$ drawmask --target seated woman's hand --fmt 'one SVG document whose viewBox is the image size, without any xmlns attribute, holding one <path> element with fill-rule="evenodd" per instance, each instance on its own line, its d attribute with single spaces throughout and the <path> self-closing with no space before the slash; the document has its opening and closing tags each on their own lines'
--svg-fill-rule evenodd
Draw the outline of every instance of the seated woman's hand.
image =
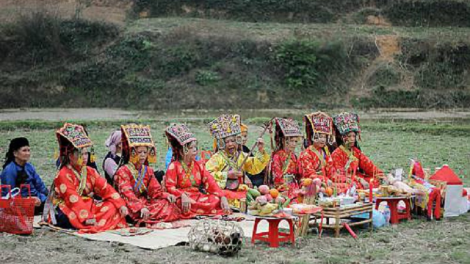
<svg viewBox="0 0 470 264">
<path fill-rule="evenodd" d="M 145 207 L 141 209 L 141 218 L 145 220 L 149 218 L 150 214 L 150 211 L 146 208 Z"/>
<path fill-rule="evenodd" d="M 231 211 L 228 201 L 226 197 L 222 197 L 221 200 L 221 207 L 224 212 L 224 213 L 229 214 L 231 213 Z"/>
<path fill-rule="evenodd" d="M 167 200 L 171 203 L 175 203 L 176 201 L 176 197 L 174 195 L 170 194 L 167 198 Z"/>
<path fill-rule="evenodd" d="M 37 197 L 32 197 L 35 201 L 35 207 L 37 207 L 41 206 L 41 202 L 42 203 L 40 199 Z"/>
<path fill-rule="evenodd" d="M 258 138 L 257 140 L 258 150 L 259 152 L 264 153 L 264 143 L 265 145 L 263 138 Z"/>
<path fill-rule="evenodd" d="M 228 178 L 231 179 L 238 179 L 238 178 L 243 176 L 243 173 L 239 171 L 234 170 L 230 170 L 227 175 Z"/>
<path fill-rule="evenodd" d="M 94 226 L 96 225 L 96 219 L 94 218 L 90 219 L 88 219 L 85 221 L 85 225 Z"/>
<path fill-rule="evenodd" d="M 122 208 L 121 206 L 119 210 L 121 215 L 122 217 L 123 215 L 123 217 L 128 215 L 128 208 L 126 206 L 122 206 Z"/>
<path fill-rule="evenodd" d="M 191 207 L 191 200 L 184 192 L 181 196 L 182 202 L 182 209 L 183 213 L 188 213 L 190 211 Z"/>
</svg>

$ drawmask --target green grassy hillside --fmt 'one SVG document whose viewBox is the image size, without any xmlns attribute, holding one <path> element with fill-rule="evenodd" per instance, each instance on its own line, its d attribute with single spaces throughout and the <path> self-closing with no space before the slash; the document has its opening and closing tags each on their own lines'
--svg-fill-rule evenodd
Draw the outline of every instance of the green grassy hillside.
<svg viewBox="0 0 470 264">
<path fill-rule="evenodd" d="M 15 22 L 1 23 L 0 32 L 0 106 L 7 107 L 118 107 L 156 109 L 206 108 L 302 108 L 363 107 L 457 108 L 470 106 L 470 9 L 467 1 L 455 1 L 319 0 L 301 1 L 273 0 L 233 1 L 165 0 L 149 1 L 139 0 L 127 10 L 128 20 L 125 26 L 75 18 L 66 18 L 42 12 L 37 12 L 21 16 Z"/>
</svg>

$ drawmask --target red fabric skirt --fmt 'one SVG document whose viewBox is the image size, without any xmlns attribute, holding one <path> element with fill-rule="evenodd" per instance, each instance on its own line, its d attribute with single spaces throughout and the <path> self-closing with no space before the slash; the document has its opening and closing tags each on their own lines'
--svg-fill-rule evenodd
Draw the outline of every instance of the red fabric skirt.
<svg viewBox="0 0 470 264">
<path fill-rule="evenodd" d="M 75 228 L 79 229 L 79 233 L 96 233 L 114 229 L 124 228 L 128 227 L 124 217 L 121 216 L 118 209 L 113 203 L 108 201 L 100 202 L 93 199 L 87 199 L 83 201 L 90 207 L 89 212 L 93 213 L 95 217 L 96 221 L 96 225 L 94 226 L 85 225 L 84 223 L 80 222 L 76 214 L 69 208 L 63 204 L 60 205 L 60 208 L 64 214 L 66 214 L 70 222 Z"/>
<path fill-rule="evenodd" d="M 198 191 L 194 192 L 190 192 L 186 191 L 190 198 L 196 202 L 191 205 L 191 210 L 187 213 L 182 215 L 183 218 L 192 218 L 198 215 L 211 215 L 209 216 L 218 215 L 223 215 L 224 213 L 220 205 L 221 198 L 215 195 L 211 194 L 203 194 Z M 177 204 L 182 209 L 181 199 L 178 199 Z"/>
<path fill-rule="evenodd" d="M 144 197 L 140 197 L 141 201 L 145 204 L 145 206 L 150 212 L 150 216 L 147 220 L 143 221 L 140 216 L 140 211 L 133 214 L 131 212 L 130 217 L 136 222 L 145 223 L 147 227 L 151 227 L 153 224 L 161 222 L 170 222 L 175 221 L 181 218 L 181 211 L 179 207 L 175 203 L 171 203 L 166 199 L 160 199 L 149 201 Z"/>
</svg>

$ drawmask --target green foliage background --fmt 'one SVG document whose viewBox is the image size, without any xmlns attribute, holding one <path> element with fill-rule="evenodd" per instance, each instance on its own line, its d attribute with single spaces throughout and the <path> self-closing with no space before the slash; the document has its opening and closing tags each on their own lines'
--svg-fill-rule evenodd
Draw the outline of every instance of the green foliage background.
<svg viewBox="0 0 470 264">
<path fill-rule="evenodd" d="M 470 103 L 470 28 L 470 9 L 467 1 L 449 0 L 417 1 L 357 0 L 251 0 L 210 1 L 190 0 L 139 0 L 133 5 L 126 27 L 75 18 L 69 19 L 39 12 L 23 15 L 17 21 L 1 24 L 0 29 L 0 101 L 1 107 L 119 107 L 140 109 L 229 108 L 325 108 L 346 107 L 375 108 L 379 107 L 452 108 L 468 107 Z M 377 36 L 398 36 L 399 52 L 389 61 L 381 61 L 381 51 L 377 42 Z M 393 26 L 376 26 L 364 25 L 371 16 L 386 19 Z M 153 18 L 138 18 L 143 13 Z"/>
</svg>

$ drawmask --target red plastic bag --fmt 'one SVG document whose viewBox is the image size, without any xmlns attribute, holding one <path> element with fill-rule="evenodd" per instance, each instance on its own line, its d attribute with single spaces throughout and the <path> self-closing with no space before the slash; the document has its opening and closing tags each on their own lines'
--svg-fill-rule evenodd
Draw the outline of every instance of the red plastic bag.
<svg viewBox="0 0 470 264">
<path fill-rule="evenodd" d="M 33 230 L 33 224 L 35 205 L 35 200 L 31 196 L 30 190 L 30 186 L 26 184 L 22 184 L 20 187 L 20 191 L 24 187 L 28 188 L 29 197 L 25 198 L 20 194 L 16 197 L 11 197 L 11 185 L 1 185 L 0 188 L 8 188 L 9 199 L 0 199 L 0 232 L 5 232 L 13 234 L 31 234 Z"/>
</svg>

